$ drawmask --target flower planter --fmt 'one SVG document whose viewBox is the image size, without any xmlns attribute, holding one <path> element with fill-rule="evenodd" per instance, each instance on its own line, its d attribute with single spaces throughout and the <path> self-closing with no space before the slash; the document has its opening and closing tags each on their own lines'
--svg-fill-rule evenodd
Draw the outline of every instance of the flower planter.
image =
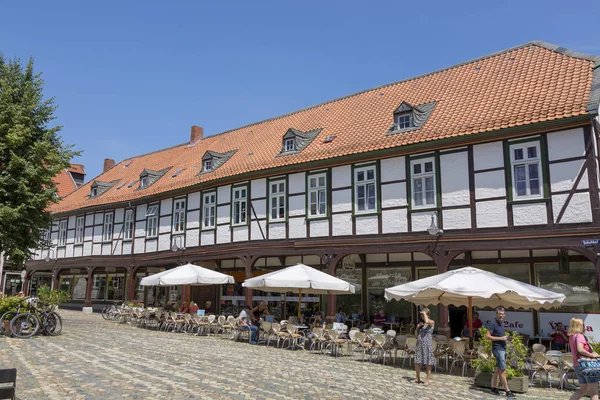
<svg viewBox="0 0 600 400">
<path fill-rule="evenodd" d="M 3 329 L 7 336 L 11 336 L 10 327 L 10 320 L 4 320 L 2 321 L 3 325 Z"/>
<path fill-rule="evenodd" d="M 508 383 L 509 389 L 513 392 L 520 393 L 524 393 L 528 391 L 529 385 L 529 380 L 527 376 L 520 377 L 515 377 L 508 379 Z M 490 373 L 476 372 L 475 375 L 474 385 L 480 387 L 491 388 L 491 382 L 493 374 Z M 499 387 L 502 387 L 502 385 L 499 381 Z"/>
</svg>

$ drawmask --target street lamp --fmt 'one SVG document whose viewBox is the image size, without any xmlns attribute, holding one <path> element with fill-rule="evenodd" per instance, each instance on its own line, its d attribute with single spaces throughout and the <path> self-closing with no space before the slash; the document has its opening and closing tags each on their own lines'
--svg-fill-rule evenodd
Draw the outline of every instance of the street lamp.
<svg viewBox="0 0 600 400">
<path fill-rule="evenodd" d="M 439 237 L 443 235 L 444 231 L 437 226 L 437 222 L 436 220 L 437 214 L 435 213 L 431 215 L 431 224 L 427 230 L 430 235 L 435 237 Z"/>
<path fill-rule="evenodd" d="M 183 243 L 183 238 L 182 236 L 178 236 L 174 238 L 173 237 L 173 242 L 171 247 L 171 251 L 176 252 L 180 250 L 184 251 L 186 249 L 184 244 Z"/>
<path fill-rule="evenodd" d="M 44 260 L 47 262 L 54 261 L 58 260 L 57 259 L 57 257 L 56 257 L 53 249 L 48 249 L 48 251 L 47 255 Z M 51 255 L 52 253 L 52 257 Z"/>
</svg>

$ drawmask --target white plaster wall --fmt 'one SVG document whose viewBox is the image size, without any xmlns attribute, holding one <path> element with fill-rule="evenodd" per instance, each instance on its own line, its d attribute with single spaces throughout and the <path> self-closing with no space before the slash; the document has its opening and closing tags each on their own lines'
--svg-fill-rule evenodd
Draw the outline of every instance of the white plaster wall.
<svg viewBox="0 0 600 400">
<path fill-rule="evenodd" d="M 547 134 L 548 148 L 548 157 L 549 161 L 568 158 L 576 157 L 585 155 L 585 145 L 584 141 L 583 128 L 580 127 L 562 131 L 554 132 Z"/>
<path fill-rule="evenodd" d="M 400 180 L 406 179 L 406 170 L 405 157 L 396 157 L 392 158 L 384 159 L 380 161 L 381 169 L 381 181 L 384 182 Z"/>
<path fill-rule="evenodd" d="M 578 161 L 565 162 L 550 164 L 550 174 L 551 188 L 553 192 L 571 190 L 580 171 L 584 166 L 585 160 L 576 160 Z M 578 189 L 587 189 L 589 184 L 587 174 L 587 170 L 579 183 Z"/>
<path fill-rule="evenodd" d="M 169 250 L 171 246 L 171 235 L 160 235 L 158 239 L 158 250 L 161 251 Z"/>
<path fill-rule="evenodd" d="M 230 210 L 230 206 L 228 205 L 224 205 L 226 206 L 217 206 L 217 224 L 221 224 L 228 223 L 231 221 Z"/>
<path fill-rule="evenodd" d="M 443 210 L 442 214 L 443 222 L 443 230 L 462 229 L 467 229 L 471 228 L 471 211 L 468 207 L 463 209 Z"/>
<path fill-rule="evenodd" d="M 346 213 L 344 214 L 336 214 L 332 215 L 332 235 L 337 236 L 352 235 L 352 213 Z"/>
<path fill-rule="evenodd" d="M 122 254 L 131 254 L 132 252 L 132 242 L 128 241 L 129 242 L 124 242 L 122 245 Z"/>
<path fill-rule="evenodd" d="M 356 216 L 356 235 L 371 234 L 378 234 L 378 215 L 372 215 L 370 216 L 362 216 L 364 217 Z"/>
<path fill-rule="evenodd" d="M 94 223 L 94 216 L 93 214 L 89 214 L 85 216 L 85 225 L 88 226 L 92 226 Z"/>
<path fill-rule="evenodd" d="M 289 216 L 301 216 L 305 215 L 305 198 L 306 200 L 305 194 L 301 194 L 288 197 L 289 205 Z"/>
<path fill-rule="evenodd" d="M 201 193 L 199 192 L 195 192 L 188 194 L 187 201 L 187 210 L 191 210 L 200 208 L 201 198 Z"/>
<path fill-rule="evenodd" d="M 84 246 L 78 245 L 79 246 L 75 246 L 74 249 L 73 253 L 74 257 L 79 257 L 83 256 L 83 250 Z"/>
<path fill-rule="evenodd" d="M 97 243 L 99 244 L 93 244 L 92 249 L 92 255 L 101 255 L 102 253 L 102 244 L 101 244 Z"/>
<path fill-rule="evenodd" d="M 494 168 L 504 167 L 504 151 L 502 141 L 488 143 L 475 145 L 474 144 L 473 151 L 474 167 L 475 171 Z"/>
<path fill-rule="evenodd" d="M 102 224 L 103 222 L 104 217 L 104 213 L 95 213 L 94 216 L 94 225 Z"/>
<path fill-rule="evenodd" d="M 169 199 L 165 199 L 161 200 L 160 205 L 160 215 L 168 215 L 172 213 L 172 209 L 173 199 L 171 198 L 167 198 Z"/>
<path fill-rule="evenodd" d="M 123 238 L 123 234 L 122 230 L 123 228 L 123 224 L 121 223 L 117 223 L 119 224 L 114 224 L 113 231 L 113 240 L 117 240 L 118 241 L 122 239 Z"/>
<path fill-rule="evenodd" d="M 266 239 L 267 231 L 267 225 L 265 220 L 259 221 L 253 220 L 250 222 L 251 226 L 251 240 L 264 240 L 263 236 L 263 234 Z M 261 234 L 261 230 L 262 228 L 262 232 Z M 259 226 L 260 223 L 260 228 Z"/>
<path fill-rule="evenodd" d="M 345 166 L 333 167 L 332 170 L 332 178 L 331 187 L 333 188 L 346 187 L 351 185 L 351 165 L 343 165 Z"/>
<path fill-rule="evenodd" d="M 91 240 L 93 237 L 93 227 L 86 227 L 84 230 L 84 241 Z"/>
<path fill-rule="evenodd" d="M 382 185 L 381 188 L 381 207 L 385 208 L 401 206 L 407 206 L 406 191 L 406 183 L 402 182 L 403 183 L 397 183 Z"/>
<path fill-rule="evenodd" d="M 469 192 L 469 180 L 467 151 L 459 153 L 445 154 L 440 155 L 441 187 L 442 206 L 452 206 L 469 204 L 470 199 Z"/>
<path fill-rule="evenodd" d="M 575 193 L 571 199 L 561 219 L 560 224 L 592 222 L 591 206 L 590 202 L 589 193 Z M 565 195 L 552 195 L 553 214 L 556 222 L 560 212 L 567 199 L 568 195 L 564 194 Z"/>
<path fill-rule="evenodd" d="M 247 241 L 249 237 L 248 226 L 242 226 L 238 227 L 233 227 L 233 241 L 236 242 L 243 241 Z"/>
<path fill-rule="evenodd" d="M 394 210 L 382 210 L 382 233 L 391 233 L 406 232 L 408 231 L 407 214 L 407 209 L 398 209 Z"/>
<path fill-rule="evenodd" d="M 75 216 L 70 216 L 68 219 L 68 227 L 70 228 L 74 228 L 76 223 L 76 216 L 74 215 Z"/>
<path fill-rule="evenodd" d="M 507 226 L 507 204 L 506 200 L 494 200 L 488 201 L 477 202 L 475 206 L 476 208 L 476 221 L 477 225 L 476 228 L 501 227 Z"/>
<path fill-rule="evenodd" d="M 266 200 L 262 199 L 260 200 L 252 200 L 252 205 L 254 209 L 253 213 L 250 209 L 251 215 L 251 219 L 253 220 L 256 218 L 261 219 L 266 218 Z M 255 217 L 254 212 L 257 212 L 256 213 L 256 217 Z"/>
<path fill-rule="evenodd" d="M 63 247 L 59 248 L 58 248 L 55 253 L 56 254 L 56 258 L 65 258 L 65 248 L 61 248 Z"/>
<path fill-rule="evenodd" d="M 306 220 L 303 218 L 290 218 L 288 222 L 289 226 L 289 239 L 302 238 L 306 238 Z"/>
<path fill-rule="evenodd" d="M 418 232 L 427 230 L 431 224 L 431 218 L 432 212 L 423 212 L 421 213 L 411 213 L 410 218 L 411 216 L 412 230 L 414 232 Z"/>
<path fill-rule="evenodd" d="M 124 208 L 119 208 L 115 210 L 114 218 L 114 222 L 116 223 L 120 223 L 123 222 L 124 218 Z"/>
<path fill-rule="evenodd" d="M 332 212 L 352 211 L 352 193 L 351 189 L 343 189 L 345 190 L 332 191 Z"/>
<path fill-rule="evenodd" d="M 144 220 L 140 221 L 135 223 L 135 237 L 141 237 L 145 236 L 146 221 Z"/>
<path fill-rule="evenodd" d="M 109 243 L 103 243 L 102 246 L 102 251 L 101 249 L 102 255 L 111 255 L 112 249 L 112 245 Z"/>
<path fill-rule="evenodd" d="M 100 225 L 96 226 L 94 226 L 93 241 L 95 243 L 100 243 L 102 240 L 102 233 L 103 227 Z"/>
<path fill-rule="evenodd" d="M 269 240 L 280 239 L 286 239 L 285 223 L 271 223 L 268 225 L 269 231 Z"/>
<path fill-rule="evenodd" d="M 262 198 L 266 197 L 266 181 L 265 177 L 260 179 L 252 180 L 251 183 L 251 197 L 252 199 L 257 198 Z"/>
<path fill-rule="evenodd" d="M 74 239 L 75 231 L 73 230 L 68 230 L 67 233 L 67 237 L 66 242 L 67 244 L 72 243 L 74 243 Z"/>
<path fill-rule="evenodd" d="M 145 245 L 145 239 L 143 238 L 136 238 L 134 241 L 134 250 L 135 254 L 137 254 L 144 253 Z"/>
<path fill-rule="evenodd" d="M 231 198 L 231 185 L 228 185 L 224 186 L 218 187 L 217 192 L 217 203 L 220 204 L 229 203 Z"/>
<path fill-rule="evenodd" d="M 65 249 L 65 254 L 64 252 L 65 257 L 73 257 L 74 250 L 74 246 L 72 245 L 67 245 Z"/>
<path fill-rule="evenodd" d="M 159 233 L 166 233 L 171 232 L 172 228 L 171 227 L 171 216 L 169 215 L 170 216 L 160 217 L 160 220 Z"/>
<path fill-rule="evenodd" d="M 157 239 L 153 239 L 151 240 L 147 240 L 146 243 L 146 251 L 147 253 L 152 252 L 156 252 L 157 250 L 158 241 Z"/>
<path fill-rule="evenodd" d="M 317 220 L 315 221 L 310 221 L 310 236 L 313 237 L 319 237 L 328 236 L 329 234 L 329 221 L 327 220 Z"/>
<path fill-rule="evenodd" d="M 217 243 L 229 243 L 230 241 L 230 227 L 229 225 L 226 225 L 222 226 L 218 226 L 217 229 Z"/>
<path fill-rule="evenodd" d="M 211 230 L 207 231 L 202 231 L 200 235 L 200 244 L 201 246 L 210 245 L 214 245 L 215 240 L 214 239 L 214 230 Z"/>
<path fill-rule="evenodd" d="M 185 247 L 188 248 L 195 247 L 199 246 L 199 242 L 200 238 L 199 229 L 190 229 L 186 231 L 185 238 Z"/>
<path fill-rule="evenodd" d="M 299 173 L 291 174 L 288 177 L 288 186 L 289 184 L 288 192 L 291 194 L 305 192 L 306 182 L 306 176 L 304 172 Z"/>
<path fill-rule="evenodd" d="M 88 256 L 92 254 L 92 243 L 90 242 L 85 242 L 83 245 L 83 256 Z"/>
<path fill-rule="evenodd" d="M 186 219 L 186 225 L 187 229 L 192 229 L 199 228 L 200 224 L 200 210 L 195 210 L 197 211 L 191 211 L 187 212 Z"/>
<path fill-rule="evenodd" d="M 505 173 L 503 169 L 498 171 L 494 171 L 475 174 L 475 199 L 481 199 L 499 197 L 506 196 L 506 192 Z"/>
<path fill-rule="evenodd" d="M 146 204 L 141 204 L 143 205 L 138 205 L 136 211 L 136 220 L 141 220 L 146 218 L 146 214 L 147 206 Z"/>
</svg>

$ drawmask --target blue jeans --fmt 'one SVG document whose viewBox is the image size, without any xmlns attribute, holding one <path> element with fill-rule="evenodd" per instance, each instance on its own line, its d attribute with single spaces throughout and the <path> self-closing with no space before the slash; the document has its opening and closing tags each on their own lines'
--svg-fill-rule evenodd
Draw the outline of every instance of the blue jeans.
<svg viewBox="0 0 600 400">
<path fill-rule="evenodd" d="M 492 348 L 492 353 L 496 361 L 496 368 L 501 370 L 504 371 L 506 370 L 506 350 L 504 349 L 496 348 Z"/>
<path fill-rule="evenodd" d="M 578 366 L 574 367 L 575 373 L 580 384 L 590 384 L 597 383 L 600 381 L 600 377 L 590 376 L 585 376 L 580 373 L 580 368 L 581 367 Z"/>
<path fill-rule="evenodd" d="M 250 326 L 242 326 L 238 329 L 243 330 L 251 330 L 251 336 L 250 341 L 252 344 L 256 344 L 257 341 L 258 327 L 253 325 L 248 325 Z"/>
</svg>

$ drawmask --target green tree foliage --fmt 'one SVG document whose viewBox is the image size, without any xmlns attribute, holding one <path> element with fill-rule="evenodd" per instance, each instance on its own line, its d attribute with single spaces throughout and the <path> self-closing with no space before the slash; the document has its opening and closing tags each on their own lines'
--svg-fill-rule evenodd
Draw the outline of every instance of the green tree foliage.
<svg viewBox="0 0 600 400">
<path fill-rule="evenodd" d="M 72 150 L 72 146 L 64 144 L 58 134 L 60 126 L 49 127 L 49 123 L 55 119 L 54 114 L 56 107 L 52 98 L 44 100 L 43 95 L 43 81 L 39 74 L 34 73 L 32 59 L 24 67 L 18 59 L 7 60 L 0 54 L 0 252 L 5 251 L 12 266 L 21 267 L 31 254 L 29 249 L 40 248 L 41 233 L 51 225 L 52 219 L 49 209 L 50 205 L 58 201 L 55 185 L 52 180 L 61 170 L 68 167 L 70 159 L 77 153 Z"/>
</svg>

